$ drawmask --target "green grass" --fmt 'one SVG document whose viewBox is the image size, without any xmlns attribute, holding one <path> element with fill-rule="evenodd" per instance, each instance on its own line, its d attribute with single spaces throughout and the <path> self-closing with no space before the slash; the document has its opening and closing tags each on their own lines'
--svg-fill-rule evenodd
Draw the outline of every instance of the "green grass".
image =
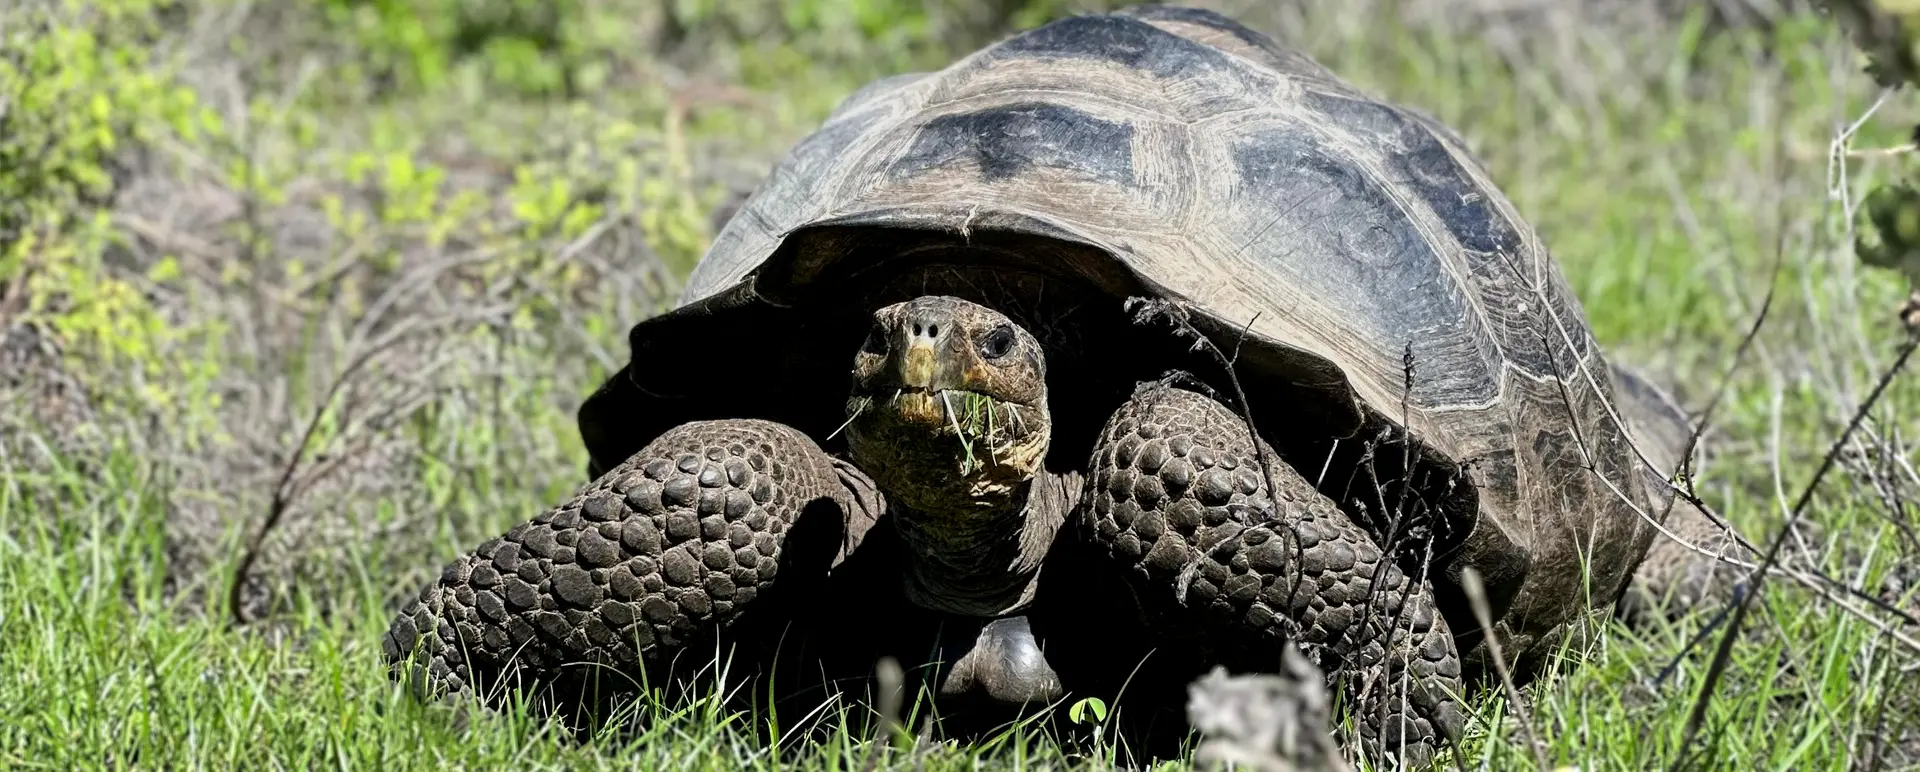
<svg viewBox="0 0 1920 772">
<path fill-rule="evenodd" d="M 28 372 L 20 395 L 64 377 L 85 387 L 85 407 L 69 414 L 6 396 L 0 435 L 0 766 L 35 768 L 861 768 L 870 748 L 852 736 L 777 762 L 709 702 L 673 711 L 638 735 L 573 742 L 523 711 L 475 715 L 464 729 L 444 710 L 416 705 L 387 680 L 378 641 L 396 608 L 453 555 L 560 500 L 581 482 L 584 454 L 571 419 L 580 398 L 625 359 L 624 328 L 661 308 L 710 236 L 706 214 L 866 79 L 911 66 L 937 66 L 969 46 L 962 23 L 933 12 L 894 30 L 871 13 L 796 15 L 787 31 L 694 3 L 677 47 L 651 47 L 650 4 L 609 5 L 573 21 L 558 54 L 516 39 L 472 52 L 378 16 L 328 17 L 321 2 L 265 10 L 209 0 L 152 11 L 133 1 L 102 4 L 151 23 L 151 34 L 103 31 L 101 19 L 60 11 L 50 18 L 128 56 L 115 67 L 73 68 L 26 113 L 63 149 L 5 180 L 26 205 L 0 209 L 0 233 L 29 232 L 0 258 L 0 335 L 19 322 L 50 330 L 63 353 Z M 1698 409 L 1726 382 L 1701 495 L 1758 541 L 1767 539 L 1901 339 L 1891 314 L 1906 291 L 1893 277 L 1856 269 L 1843 207 L 1904 159 L 1856 159 L 1840 197 L 1828 196 L 1828 142 L 1876 98 L 1844 41 L 1820 20 L 1790 20 L 1771 33 L 1711 34 L 1685 21 L 1636 30 L 1537 31 L 1511 47 L 1477 30 L 1396 25 L 1330 9 L 1287 22 L 1245 3 L 1239 16 L 1295 40 L 1360 86 L 1429 110 L 1465 135 L 1556 254 L 1609 354 L 1649 371 Z M 1711 702 L 1696 769 L 1838 769 L 1920 765 L 1912 651 L 1802 588 L 1772 581 Z M 1594 644 L 1527 691 L 1531 724 L 1551 762 L 1598 771 L 1672 766 L 1712 645 L 1682 652 L 1706 616 L 1646 631 L 1609 624 Z M 1920 486 L 1911 474 L 1920 389 L 1911 375 L 1895 384 L 1807 511 L 1821 534 L 1800 562 L 1869 589 L 1911 570 L 1920 546 L 1904 535 Z M 1015 735 L 990 748 L 887 751 L 884 767 L 1073 766 L 1087 762 L 1045 737 Z M 1531 768 L 1513 707 L 1492 693 L 1481 699 L 1465 750 L 1468 767 Z M 242 600 L 251 625 L 233 626 L 225 600 L 237 558 L 271 512 L 280 513 Z M 1902 143 L 1917 114 L 1910 94 L 1895 96 L 1854 140 L 1862 148 Z M 7 49 L 69 62 L 78 38 L 26 37 L 0 23 Z M 1728 376 L 1733 356 L 1770 287 L 1773 304 L 1745 362 Z"/>
</svg>

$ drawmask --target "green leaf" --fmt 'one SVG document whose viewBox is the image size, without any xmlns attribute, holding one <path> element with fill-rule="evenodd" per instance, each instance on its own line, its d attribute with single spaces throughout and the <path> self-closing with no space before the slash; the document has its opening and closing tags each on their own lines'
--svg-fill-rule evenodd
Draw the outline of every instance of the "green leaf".
<svg viewBox="0 0 1920 772">
<path fill-rule="evenodd" d="M 1107 707 L 1102 699 L 1095 697 L 1087 697 L 1076 702 L 1069 708 L 1069 720 L 1076 724 L 1090 723 L 1084 720 L 1086 713 L 1090 711 L 1093 715 L 1093 723 L 1100 723 L 1105 721 L 1107 716 Z"/>
</svg>

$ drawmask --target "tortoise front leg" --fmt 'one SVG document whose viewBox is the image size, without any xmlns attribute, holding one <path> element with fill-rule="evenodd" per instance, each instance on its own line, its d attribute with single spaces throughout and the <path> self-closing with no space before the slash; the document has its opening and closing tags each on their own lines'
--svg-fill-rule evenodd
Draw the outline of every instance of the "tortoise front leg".
<svg viewBox="0 0 1920 772">
<path fill-rule="evenodd" d="M 432 697 L 470 694 L 498 683 L 549 687 L 561 704 L 578 703 L 592 676 L 606 669 L 636 681 L 644 671 L 737 622 L 744 611 L 772 591 L 825 569 L 849 551 L 883 506 L 861 474 L 826 455 L 809 437 L 784 425 L 756 419 L 691 422 L 669 430 L 567 502 L 480 545 L 448 566 L 393 622 L 382 644 L 393 670 Z M 825 540 L 803 539 L 795 529 L 803 521 L 827 523 Z"/>
<path fill-rule="evenodd" d="M 1419 766 L 1430 759 L 1440 740 L 1457 738 L 1464 722 L 1459 703 L 1461 669 L 1455 645 L 1425 583 L 1416 583 L 1382 552 L 1365 531 L 1268 448 L 1278 495 L 1268 489 L 1243 419 L 1207 396 L 1159 384 L 1143 386 L 1105 425 L 1094 452 L 1088 486 L 1077 515 L 1099 549 L 1127 565 L 1145 604 L 1197 612 L 1238 632 L 1285 645 L 1292 640 L 1336 658 L 1332 670 L 1357 684 L 1362 738 L 1374 759 L 1405 747 L 1404 760 Z M 1271 511 L 1271 520 L 1256 527 L 1253 513 Z"/>
</svg>

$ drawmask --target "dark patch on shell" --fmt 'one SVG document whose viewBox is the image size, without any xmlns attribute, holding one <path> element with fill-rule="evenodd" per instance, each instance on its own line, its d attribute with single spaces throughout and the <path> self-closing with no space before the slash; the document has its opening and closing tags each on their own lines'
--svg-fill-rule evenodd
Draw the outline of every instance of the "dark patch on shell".
<svg viewBox="0 0 1920 772">
<path fill-rule="evenodd" d="M 1023 102 L 939 117 L 927 122 L 905 154 L 888 171 L 895 178 L 920 176 L 938 168 L 971 161 L 977 165 L 983 179 L 996 183 L 1020 176 L 1037 167 L 1071 171 L 1091 180 L 1126 185 L 1134 184 L 1132 148 L 1133 126 L 1104 120 L 1068 106 L 1036 102 Z"/>
<path fill-rule="evenodd" d="M 1177 6 L 1147 5 L 1123 9 L 1115 14 L 1150 21 L 1163 21 L 1192 24 L 1228 34 L 1241 41 L 1278 57 L 1286 57 L 1290 53 L 1283 49 L 1269 36 L 1240 24 L 1217 12 L 1208 9 Z"/>
<path fill-rule="evenodd" d="M 1516 228 L 1495 207 L 1487 195 L 1432 133 L 1391 106 L 1346 96 L 1309 91 L 1301 96 L 1307 105 L 1327 115 L 1334 123 L 1373 135 L 1389 151 L 1384 154 L 1386 163 L 1439 217 L 1464 248 L 1489 255 L 1517 256 L 1524 245 Z"/>
<path fill-rule="evenodd" d="M 1203 72 L 1226 70 L 1232 66 L 1225 53 L 1161 30 L 1140 20 L 1118 16 L 1082 16 L 1057 21 L 1011 38 L 992 50 L 996 56 L 1017 56 L 1043 59 L 1071 58 L 1107 61 L 1150 73 L 1161 78 L 1202 76 Z"/>
</svg>

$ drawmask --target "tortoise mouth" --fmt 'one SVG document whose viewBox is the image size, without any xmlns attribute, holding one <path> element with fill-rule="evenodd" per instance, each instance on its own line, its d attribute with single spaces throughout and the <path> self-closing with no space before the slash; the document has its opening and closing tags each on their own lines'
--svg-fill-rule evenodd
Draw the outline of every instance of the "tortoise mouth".
<svg viewBox="0 0 1920 772">
<path fill-rule="evenodd" d="M 875 400 L 880 403 L 880 409 L 891 411 L 898 420 L 908 424 L 937 429 L 948 423 L 955 410 L 950 407 L 954 390 L 913 387 L 903 387 L 894 391 L 891 396 Z"/>
<path fill-rule="evenodd" d="M 945 468 L 964 477 L 979 475 L 1024 477 L 1034 472 L 1048 444 L 1050 424 L 1042 408 L 963 389 L 949 388 L 888 387 L 869 393 L 849 396 L 847 428 L 854 453 L 868 464 L 887 467 L 914 467 L 925 473 Z"/>
<path fill-rule="evenodd" d="M 927 428 L 935 433 L 962 434 L 981 440 L 995 435 L 1018 436 L 1027 434 L 1040 427 L 1033 419 L 1038 416 L 1039 407 L 968 389 L 889 385 L 852 394 L 848 406 L 849 421 L 860 422 L 871 414 L 876 417 L 882 414 L 899 423 Z"/>
</svg>

